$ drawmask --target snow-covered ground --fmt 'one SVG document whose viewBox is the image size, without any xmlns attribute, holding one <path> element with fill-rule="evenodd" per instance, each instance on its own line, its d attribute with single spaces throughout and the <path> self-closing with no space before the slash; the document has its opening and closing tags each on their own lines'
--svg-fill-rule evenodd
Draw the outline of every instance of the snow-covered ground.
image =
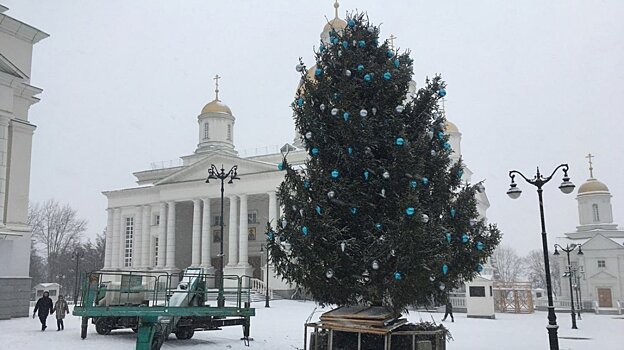
<svg viewBox="0 0 624 350">
<path fill-rule="evenodd" d="M 315 309 L 316 305 L 311 302 L 287 301 L 272 301 L 271 308 L 264 308 L 264 303 L 255 303 L 257 317 L 252 318 L 251 334 L 254 339 L 247 349 L 241 340 L 242 327 L 226 327 L 222 331 L 198 332 L 189 340 L 176 340 L 172 334 L 162 349 L 242 349 L 275 350 L 303 349 L 303 324 Z M 448 350 L 476 349 L 480 350 L 521 349 L 549 349 L 546 328 L 547 321 L 545 311 L 527 315 L 497 314 L 496 320 L 468 319 L 465 314 L 457 314 L 454 323 L 448 321 L 444 323 L 450 330 L 455 340 L 447 345 Z M 70 316 L 65 320 L 65 331 L 57 332 L 55 318 L 49 317 L 48 329 L 41 333 L 39 319 L 25 318 L 0 321 L 0 349 L 15 350 L 36 350 L 105 349 L 114 350 L 135 349 L 135 334 L 130 330 L 113 331 L 111 335 L 103 336 L 96 333 L 93 325 L 90 326 L 87 340 L 80 339 L 80 321 L 78 317 Z M 624 349 L 624 316 L 584 314 L 578 324 L 578 330 L 570 329 L 571 322 L 569 313 L 559 313 L 557 319 L 559 326 L 560 350 L 570 349 L 579 350 L 585 349 L 598 350 Z M 408 317 L 411 321 L 426 320 L 439 322 L 443 314 L 412 311 Z M 318 308 L 312 319 L 316 320 L 322 311 Z"/>
</svg>

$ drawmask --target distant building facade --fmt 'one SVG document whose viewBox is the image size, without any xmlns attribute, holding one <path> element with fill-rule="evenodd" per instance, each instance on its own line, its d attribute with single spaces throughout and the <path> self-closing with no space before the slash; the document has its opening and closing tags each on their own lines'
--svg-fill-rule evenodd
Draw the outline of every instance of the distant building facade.
<svg viewBox="0 0 624 350">
<path fill-rule="evenodd" d="M 31 290 L 31 280 L 29 276 L 29 269 L 31 242 L 31 229 L 27 226 L 32 139 L 35 126 L 27 119 L 30 106 L 40 100 L 35 96 L 43 91 L 31 84 L 32 46 L 49 35 L 37 29 L 5 14 L 8 9 L 0 4 L 0 319 L 15 317 L 28 316 Z"/>
<path fill-rule="evenodd" d="M 584 300 L 584 307 L 606 312 L 619 312 L 624 306 L 624 230 L 620 229 L 613 221 L 613 209 L 611 205 L 611 195 L 607 186 L 603 183 L 594 178 L 592 165 L 590 160 L 590 178 L 579 187 L 577 195 L 579 219 L 579 224 L 575 232 L 566 233 L 564 237 L 557 242 L 561 245 L 572 244 L 581 245 L 583 255 L 578 255 L 578 248 L 570 254 L 571 266 L 576 273 L 572 280 L 575 301 L 579 297 Z M 561 277 L 562 300 L 570 300 L 569 277 Z M 568 270 L 567 254 L 560 252 L 561 274 Z"/>
</svg>

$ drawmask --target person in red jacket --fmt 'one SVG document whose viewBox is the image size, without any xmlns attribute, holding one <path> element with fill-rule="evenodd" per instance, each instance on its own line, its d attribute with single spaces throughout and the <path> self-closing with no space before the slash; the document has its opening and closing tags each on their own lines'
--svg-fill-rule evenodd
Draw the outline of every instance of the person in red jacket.
<svg viewBox="0 0 624 350">
<path fill-rule="evenodd" d="M 37 302 L 34 309 L 33 314 L 33 319 L 35 318 L 35 314 L 38 314 L 41 325 L 41 331 L 45 331 L 47 327 L 46 322 L 48 315 L 52 314 L 54 310 L 52 301 L 49 297 L 49 291 L 44 291 L 43 295 Z"/>
</svg>

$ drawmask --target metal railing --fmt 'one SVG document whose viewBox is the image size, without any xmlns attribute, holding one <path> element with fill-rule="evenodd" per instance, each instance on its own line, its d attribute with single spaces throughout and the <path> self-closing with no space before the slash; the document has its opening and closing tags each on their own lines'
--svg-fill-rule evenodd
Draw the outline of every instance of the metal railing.
<svg viewBox="0 0 624 350">
<path fill-rule="evenodd" d="M 267 294 L 267 290 L 266 283 L 263 281 L 259 279 L 253 278 L 251 278 L 251 290 L 259 293 L 266 296 Z M 269 287 L 268 290 L 268 294 L 270 299 L 273 299 L 273 289 Z"/>
</svg>

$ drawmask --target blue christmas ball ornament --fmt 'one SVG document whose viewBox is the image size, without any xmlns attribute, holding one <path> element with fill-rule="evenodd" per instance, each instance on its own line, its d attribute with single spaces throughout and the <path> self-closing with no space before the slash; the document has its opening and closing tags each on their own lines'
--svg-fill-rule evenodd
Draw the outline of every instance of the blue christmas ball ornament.
<svg viewBox="0 0 624 350">
<path fill-rule="evenodd" d="M 315 147 L 311 149 L 311 155 L 313 156 L 317 156 L 319 153 L 320 152 L 318 148 Z"/>
<path fill-rule="evenodd" d="M 343 119 L 346 121 L 350 120 L 349 119 L 350 114 L 348 112 L 344 112 L 343 115 Z"/>
<path fill-rule="evenodd" d="M 417 186 L 418 182 L 415 180 L 411 180 L 410 183 L 410 187 L 413 188 L 417 188 Z"/>
<path fill-rule="evenodd" d="M 274 236 L 272 231 L 269 231 L 268 236 L 269 240 L 273 240 L 273 238 Z"/>
<path fill-rule="evenodd" d="M 456 209 L 455 208 L 451 208 L 450 210 L 450 214 L 452 218 L 455 218 L 456 213 Z"/>
<path fill-rule="evenodd" d="M 364 179 L 367 180 L 369 179 L 369 173 L 366 169 L 366 171 L 364 171 L 363 176 L 364 174 Z"/>
<path fill-rule="evenodd" d="M 366 44 L 364 40 L 360 40 L 358 43 L 358 44 L 360 48 L 364 48 Z"/>
<path fill-rule="evenodd" d="M 451 146 L 449 142 L 444 142 L 443 145 L 444 150 L 451 150 L 452 147 Z"/>
<path fill-rule="evenodd" d="M 370 82 L 372 78 L 371 78 L 370 74 L 366 74 L 364 77 L 364 80 L 368 82 Z"/>
<path fill-rule="evenodd" d="M 304 99 L 303 98 L 299 98 L 297 101 L 297 105 L 300 107 L 303 106 L 304 102 Z"/>
<path fill-rule="evenodd" d="M 405 141 L 404 140 L 403 138 L 399 137 L 398 137 L 395 142 L 397 144 L 395 145 L 402 146 L 403 146 Z"/>
<path fill-rule="evenodd" d="M 397 60 L 393 60 L 395 61 L 393 62 L 395 67 L 398 68 L 400 66 L 400 62 L 399 59 L 395 59 Z"/>
<path fill-rule="evenodd" d="M 424 176 L 421 180 L 422 184 L 424 185 L 428 185 L 429 181 L 429 179 L 425 177 Z"/>
<path fill-rule="evenodd" d="M 475 244 L 477 250 L 482 251 L 484 249 L 485 245 L 483 242 L 480 241 Z"/>
<path fill-rule="evenodd" d="M 304 183 L 304 188 L 306 188 L 306 189 L 310 188 L 310 182 L 309 180 L 305 180 Z"/>
<path fill-rule="evenodd" d="M 452 237 L 450 232 L 447 232 L 445 235 L 447 242 L 449 242 L 450 244 L 451 240 Z"/>
<path fill-rule="evenodd" d="M 444 132 L 440 131 L 438 133 L 438 138 L 439 140 L 443 140 L 444 138 Z"/>
<path fill-rule="evenodd" d="M 462 171 L 461 169 L 457 171 L 457 177 L 460 178 L 463 176 L 463 169 Z"/>
<path fill-rule="evenodd" d="M 284 164 L 281 162 L 277 164 L 277 167 L 279 171 L 284 170 Z"/>
<path fill-rule="evenodd" d="M 329 40 L 332 44 L 336 38 L 334 36 L 330 36 L 329 39 Z"/>
<path fill-rule="evenodd" d="M 321 53 L 325 51 L 326 48 L 325 47 L 322 43 L 319 47 L 319 50 Z"/>
<path fill-rule="evenodd" d="M 462 243 L 468 243 L 469 239 L 469 237 L 467 233 L 463 233 L 462 236 Z"/>
<path fill-rule="evenodd" d="M 338 178 L 340 174 L 338 170 L 334 169 L 331 173 L 332 178 Z"/>
<path fill-rule="evenodd" d="M 400 279 L 401 281 L 402 277 L 401 273 L 397 271 L 397 272 L 394 273 L 394 276 L 395 280 L 399 281 Z"/>
<path fill-rule="evenodd" d="M 360 63 L 357 67 L 358 72 L 359 71 L 363 71 L 364 70 L 364 66 L 361 64 Z"/>
<path fill-rule="evenodd" d="M 385 80 L 390 80 L 391 78 L 391 73 L 387 72 L 385 72 L 383 76 Z"/>
<path fill-rule="evenodd" d="M 377 231 L 381 231 L 382 227 L 382 224 L 378 223 L 376 225 L 375 223 L 375 228 Z"/>
<path fill-rule="evenodd" d="M 334 37 L 331 42 L 334 44 L 338 44 L 339 43 L 339 39 L 335 37 Z"/>
<path fill-rule="evenodd" d="M 410 207 L 406 209 L 406 213 L 409 217 L 410 216 L 414 215 L 415 211 L 416 210 L 412 207 Z"/>
<path fill-rule="evenodd" d="M 318 215 L 321 215 L 321 208 L 320 206 L 316 206 L 316 207 L 315 209 Z"/>
<path fill-rule="evenodd" d="M 480 264 L 478 264 L 476 268 L 476 271 L 479 272 L 479 273 L 483 271 L 483 266 Z"/>
<path fill-rule="evenodd" d="M 392 56 L 393 58 L 394 53 L 390 50 L 388 50 L 387 53 L 387 57 L 391 58 Z"/>
<path fill-rule="evenodd" d="M 445 97 L 446 95 L 446 91 L 445 89 L 441 89 L 438 91 L 438 95 L 441 97 Z"/>
<path fill-rule="evenodd" d="M 358 209 L 354 207 L 353 206 L 350 210 L 351 214 L 354 215 L 357 213 Z"/>
<path fill-rule="evenodd" d="M 351 19 L 351 20 L 348 21 L 348 25 L 351 29 L 352 28 L 355 26 L 355 21 Z"/>
<path fill-rule="evenodd" d="M 350 155 L 352 155 L 353 151 L 353 148 L 352 147 L 348 147 L 347 149 L 347 153 Z"/>
<path fill-rule="evenodd" d="M 443 264 L 442 266 L 442 270 L 443 274 L 447 275 L 445 274 L 447 274 L 449 270 L 449 266 L 447 264 Z"/>
<path fill-rule="evenodd" d="M 318 76 L 322 75 L 322 69 L 318 68 L 315 70 L 315 75 Z"/>
<path fill-rule="evenodd" d="M 347 41 L 343 41 L 342 46 L 346 49 L 347 49 L 349 45 Z"/>
<path fill-rule="evenodd" d="M 303 235 L 307 235 L 308 233 L 308 228 L 305 226 L 304 225 L 301 229 L 301 231 Z"/>
</svg>

